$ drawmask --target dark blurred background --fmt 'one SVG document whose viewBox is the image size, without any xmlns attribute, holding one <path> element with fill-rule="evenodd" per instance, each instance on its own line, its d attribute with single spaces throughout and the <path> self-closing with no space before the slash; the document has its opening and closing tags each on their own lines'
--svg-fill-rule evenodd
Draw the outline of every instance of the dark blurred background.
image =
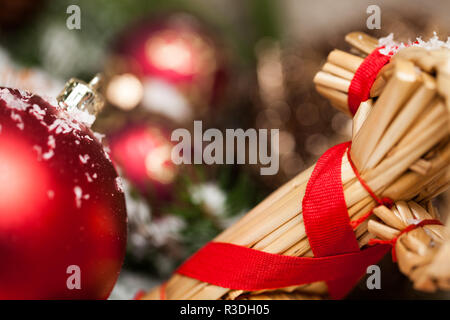
<svg viewBox="0 0 450 320">
<path fill-rule="evenodd" d="M 333 48 L 348 49 L 343 39 L 346 33 L 357 30 L 379 37 L 394 33 L 396 40 L 409 40 L 420 36 L 426 39 L 436 32 L 441 39 L 448 38 L 450 2 L 445 0 L 425 1 L 414 0 L 388 1 L 226 0 L 78 0 L 45 1 L 41 0 L 0 0 L 0 85 L 30 90 L 54 102 L 65 81 L 74 76 L 86 81 L 100 71 L 104 76 L 103 92 L 108 104 L 98 117 L 93 129 L 106 135 L 113 159 L 125 181 L 130 231 L 125 269 L 111 298 L 129 299 L 141 288 L 148 289 L 168 276 L 180 262 L 232 223 L 271 192 L 315 162 L 324 151 L 339 142 L 349 139 L 351 128 L 350 119 L 335 110 L 315 92 L 312 78 Z M 258 165 L 174 166 L 170 160 L 170 132 L 179 126 L 191 130 L 194 119 L 203 120 L 204 128 L 280 128 L 280 170 L 276 176 L 260 176 Z M 362 281 L 349 298 L 449 298 L 442 293 L 426 294 L 416 292 L 386 256 L 382 263 L 382 290 L 368 291 Z M 381 10 L 381 30 L 367 30 L 367 6 L 377 4 Z M 80 29 L 69 30 L 65 22 L 74 12 L 66 12 L 70 5 L 77 5 L 81 11 Z M 443 195 L 437 202 L 443 215 L 448 212 L 448 195 Z"/>
</svg>

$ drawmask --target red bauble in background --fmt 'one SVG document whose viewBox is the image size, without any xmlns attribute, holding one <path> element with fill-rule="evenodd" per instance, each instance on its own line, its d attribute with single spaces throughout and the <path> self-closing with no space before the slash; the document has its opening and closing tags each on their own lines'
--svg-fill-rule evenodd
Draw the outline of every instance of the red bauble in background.
<svg viewBox="0 0 450 320">
<path fill-rule="evenodd" d="M 124 196 L 115 170 L 99 142 L 92 132 L 66 112 L 49 104 L 40 97 L 16 90 L 2 88 L 0 94 L 0 299 L 102 299 L 108 297 L 118 276 L 124 258 L 127 228 Z M 76 283 L 76 279 L 70 278 L 74 273 L 70 266 L 79 266 L 81 289 L 69 289 L 68 285 Z"/>
<path fill-rule="evenodd" d="M 129 110 L 135 107 L 140 103 L 147 111 L 164 115 L 173 121 L 184 123 L 208 111 L 211 105 L 217 105 L 224 92 L 226 80 L 225 55 L 213 34 L 210 27 L 206 27 L 200 20 L 191 15 L 184 13 L 174 13 L 162 16 L 146 18 L 125 29 L 117 39 L 113 50 L 112 61 L 107 73 L 112 74 L 106 93 L 109 102 L 124 110 Z"/>
<path fill-rule="evenodd" d="M 138 123 L 131 123 L 117 132 L 109 136 L 109 143 L 111 150 L 111 154 L 114 162 L 118 164 L 123 171 L 124 175 L 145 195 L 151 198 L 155 210 L 161 204 L 170 200 L 172 195 L 174 181 L 178 173 L 178 168 L 171 160 L 171 155 L 173 144 L 170 140 L 168 130 L 155 123 L 147 122 L 142 122 Z"/>
</svg>

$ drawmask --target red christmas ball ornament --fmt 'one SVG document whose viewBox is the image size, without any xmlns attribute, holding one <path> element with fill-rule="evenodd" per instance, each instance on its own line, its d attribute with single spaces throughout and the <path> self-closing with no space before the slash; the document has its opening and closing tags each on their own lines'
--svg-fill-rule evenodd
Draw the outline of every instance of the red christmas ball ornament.
<svg viewBox="0 0 450 320">
<path fill-rule="evenodd" d="M 38 96 L 7 88 L 0 88 L 0 299 L 103 299 L 108 297 L 119 274 L 125 253 L 127 226 L 124 195 L 114 168 L 98 139 L 83 123 L 90 116 L 82 111 L 78 111 L 85 119 L 73 116 L 78 110 L 67 111 L 51 105 Z M 69 95 L 68 100 L 78 97 Z"/>
<path fill-rule="evenodd" d="M 196 17 L 183 13 L 173 13 L 164 16 L 148 18 L 126 29 L 118 39 L 113 49 L 114 54 L 111 68 L 112 78 L 106 92 L 106 96 L 111 103 L 124 110 L 129 110 L 140 104 L 151 112 L 160 113 L 178 122 L 182 122 L 192 119 L 197 115 L 206 111 L 211 104 L 217 104 L 223 92 L 226 77 L 224 56 L 212 33 Z M 129 93 L 133 91 L 133 99 Z M 119 90 L 124 87 L 128 90 Z"/>
<path fill-rule="evenodd" d="M 199 20 L 192 16 L 184 13 L 179 13 L 153 19 L 147 19 L 127 29 L 118 42 L 117 52 L 133 59 L 142 75 L 160 77 L 172 82 L 191 82 L 196 81 L 205 74 L 217 72 L 220 67 L 219 62 L 219 56 L 215 42 L 202 25 Z"/>
<path fill-rule="evenodd" d="M 178 173 L 178 168 L 171 160 L 171 155 L 173 144 L 169 139 L 168 132 L 161 126 L 154 123 L 134 123 L 127 126 L 109 137 L 112 158 L 120 167 L 127 178 L 144 194 L 152 198 L 152 203 L 156 207 L 163 202 L 170 200 L 172 193 L 173 183 Z"/>
</svg>

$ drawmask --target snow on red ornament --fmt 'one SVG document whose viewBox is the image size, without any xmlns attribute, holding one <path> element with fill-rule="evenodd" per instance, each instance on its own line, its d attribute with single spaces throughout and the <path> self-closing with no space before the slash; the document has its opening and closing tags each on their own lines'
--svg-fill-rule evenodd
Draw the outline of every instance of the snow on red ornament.
<svg viewBox="0 0 450 320">
<path fill-rule="evenodd" d="M 100 142 L 84 122 L 92 121 L 92 116 L 82 109 L 64 110 L 60 107 L 54 107 L 38 96 L 14 89 L 0 88 L 0 299 L 103 299 L 108 297 L 117 279 L 125 254 L 127 223 L 124 195 L 116 172 Z M 97 99 L 88 86 L 72 81 L 65 93 L 69 105 L 85 94 L 82 106 L 88 107 L 96 106 Z"/>
</svg>

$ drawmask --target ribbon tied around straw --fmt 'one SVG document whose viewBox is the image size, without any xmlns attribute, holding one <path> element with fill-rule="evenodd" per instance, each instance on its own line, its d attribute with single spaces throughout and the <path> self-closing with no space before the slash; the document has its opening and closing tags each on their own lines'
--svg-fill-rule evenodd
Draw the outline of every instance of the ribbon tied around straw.
<svg viewBox="0 0 450 320">
<path fill-rule="evenodd" d="M 378 262 L 389 250 L 391 245 L 395 246 L 395 241 L 372 241 L 370 247 L 360 250 L 355 234 L 354 229 L 371 215 L 372 211 L 355 221 L 350 222 L 341 179 L 341 171 L 342 159 L 346 152 L 354 172 L 361 184 L 378 204 L 391 207 L 393 203 L 391 199 L 378 197 L 364 181 L 351 159 L 350 152 L 351 141 L 330 148 L 319 159 L 308 182 L 302 204 L 302 212 L 306 232 L 314 258 L 289 256 L 269 253 L 229 243 L 210 242 L 198 251 L 179 267 L 176 273 L 214 285 L 236 290 L 253 291 L 287 287 L 322 281 L 327 283 L 330 296 L 335 299 L 343 298 L 366 271 L 368 266 Z M 348 103 L 350 111 L 355 114 L 361 102 L 369 98 L 370 90 L 381 68 L 389 62 L 393 52 L 388 55 L 380 53 L 381 47 L 373 51 L 363 62 L 354 75 L 349 88 Z M 161 298 L 165 299 L 165 284 L 161 288 Z"/>
<path fill-rule="evenodd" d="M 273 289 L 322 281 L 327 281 L 330 296 L 335 299 L 343 298 L 366 271 L 367 266 L 378 262 L 389 250 L 389 245 L 380 244 L 360 250 L 355 234 L 351 226 L 343 191 L 341 176 L 342 159 L 351 143 L 347 142 L 338 145 L 331 148 L 320 157 L 308 182 L 302 204 L 305 229 L 314 257 L 295 257 L 269 253 L 229 243 L 211 242 L 207 244 L 180 266 L 176 273 L 218 286 L 232 289 L 250 291 Z M 165 297 L 165 293 L 161 291 L 161 297 Z"/>
<path fill-rule="evenodd" d="M 370 195 L 378 204 L 379 207 L 383 205 L 390 208 L 394 205 L 394 201 L 387 197 L 380 198 L 376 194 L 365 181 L 360 174 L 350 156 L 351 143 L 348 148 L 347 155 L 348 160 L 356 177 L 364 188 Z M 362 223 L 370 217 L 373 213 L 373 209 L 372 209 L 361 217 L 355 220 L 350 222 L 350 224 L 354 230 Z"/>
<path fill-rule="evenodd" d="M 392 258 L 393 262 L 397 262 L 396 252 L 395 248 L 397 242 L 401 236 L 415 229 L 428 225 L 442 225 L 442 222 L 436 219 L 425 219 L 415 224 L 412 224 L 403 229 L 398 235 L 393 238 L 389 240 L 375 239 L 370 239 L 369 241 L 369 245 L 386 244 L 391 245 L 392 247 Z"/>
<path fill-rule="evenodd" d="M 361 103 L 369 99 L 370 90 L 381 68 L 389 62 L 394 52 L 392 51 L 387 55 L 379 52 L 385 47 L 379 47 L 366 57 L 356 71 L 351 81 L 348 93 L 348 107 L 353 116 L 355 115 Z"/>
</svg>

